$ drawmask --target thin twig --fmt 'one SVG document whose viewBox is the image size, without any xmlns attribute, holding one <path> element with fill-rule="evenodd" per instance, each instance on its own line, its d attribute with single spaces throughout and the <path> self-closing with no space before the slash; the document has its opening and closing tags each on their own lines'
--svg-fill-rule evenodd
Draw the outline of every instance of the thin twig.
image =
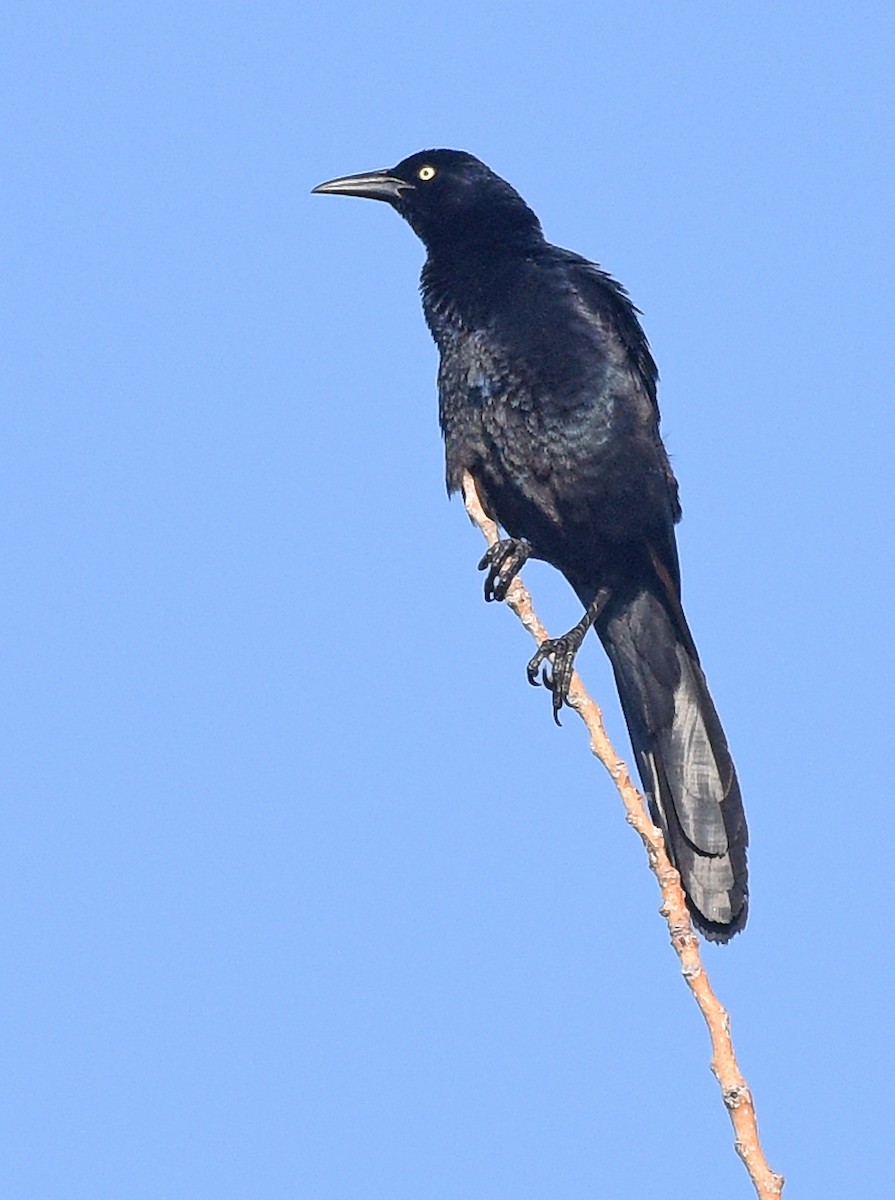
<svg viewBox="0 0 895 1200">
<path fill-rule="evenodd" d="M 743 1161 L 760 1200 L 777 1200 L 782 1194 L 784 1178 L 770 1169 L 761 1147 L 751 1091 L 738 1066 L 731 1037 L 729 1015 L 714 994 L 700 956 L 699 939 L 692 926 L 678 873 L 667 856 L 663 835 L 650 818 L 642 796 L 634 786 L 625 763 L 618 756 L 606 734 L 600 710 L 584 689 L 578 674 L 574 672 L 567 701 L 584 722 L 588 730 L 592 752 L 606 768 L 618 788 L 629 822 L 642 838 L 650 866 L 656 876 L 662 894 L 661 914 L 666 918 L 673 947 L 680 958 L 682 973 L 708 1026 L 713 1051 L 711 1068 L 717 1080 L 735 1132 L 735 1149 Z M 532 608 L 530 595 L 517 576 L 509 588 L 506 601 L 538 644 L 549 636 Z M 466 473 L 463 479 L 463 494 L 467 510 L 490 546 L 500 538 L 497 526 L 485 514 L 472 476 Z"/>
</svg>

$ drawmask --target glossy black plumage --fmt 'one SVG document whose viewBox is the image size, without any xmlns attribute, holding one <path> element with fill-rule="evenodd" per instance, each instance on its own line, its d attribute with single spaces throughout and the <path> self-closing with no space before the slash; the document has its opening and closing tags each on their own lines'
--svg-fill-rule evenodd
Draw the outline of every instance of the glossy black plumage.
<svg viewBox="0 0 895 1200">
<path fill-rule="evenodd" d="M 386 200 L 407 220 L 428 248 L 421 284 L 425 316 L 440 351 L 439 413 L 446 446 L 448 488 L 456 491 L 464 470 L 472 473 L 488 511 L 510 536 L 504 546 L 482 562 L 490 570 L 485 595 L 502 598 L 510 579 L 529 553 L 551 563 L 566 576 L 587 611 L 580 627 L 545 648 L 553 659 L 554 709 L 563 704 L 563 685 L 584 631 L 592 623 L 610 658 L 644 789 L 682 880 L 696 925 L 712 940 L 725 941 L 744 926 L 747 914 L 746 824 L 736 774 L 681 605 L 674 523 L 681 517 L 676 482 L 660 437 L 655 365 L 637 315 L 623 288 L 595 264 L 545 241 L 537 218 L 511 186 L 472 156 L 460 151 L 432 150 L 413 155 L 391 170 L 333 180 L 314 190 Z"/>
</svg>

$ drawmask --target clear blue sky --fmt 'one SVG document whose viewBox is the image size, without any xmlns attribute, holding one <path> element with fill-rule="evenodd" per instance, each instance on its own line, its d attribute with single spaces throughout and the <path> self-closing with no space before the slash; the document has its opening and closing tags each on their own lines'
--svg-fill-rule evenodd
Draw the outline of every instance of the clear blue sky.
<svg viewBox="0 0 895 1200">
<path fill-rule="evenodd" d="M 788 1174 L 790 1200 L 886 1195 L 891 1188 L 892 954 L 893 403 L 893 12 L 891 4 L 457 4 L 29 3 L 7 5 L 1 82 L 7 125 L 0 499 L 4 814 L 0 874 L 1 1194 L 11 1200 L 296 1200 L 552 1200 L 750 1197 L 708 1062 L 707 1035 L 677 971 L 640 846 L 574 719 L 554 729 L 546 695 L 525 685 L 529 641 L 510 615 L 482 602 L 478 534 L 444 494 L 431 347 L 415 295 L 422 247 L 386 206 L 308 195 L 321 178 L 390 164 L 426 145 L 471 149 L 519 187 L 554 240 L 595 258 L 624 282 L 642 311 L 662 372 L 663 429 L 682 485 L 684 598 L 741 775 L 752 831 L 753 912 L 746 934 L 706 957 L 733 1024 L 772 1165 Z M 557 633 L 577 615 L 563 582 L 537 566 L 525 575 Z M 624 754 L 629 750 L 597 642 L 580 662 Z"/>
</svg>

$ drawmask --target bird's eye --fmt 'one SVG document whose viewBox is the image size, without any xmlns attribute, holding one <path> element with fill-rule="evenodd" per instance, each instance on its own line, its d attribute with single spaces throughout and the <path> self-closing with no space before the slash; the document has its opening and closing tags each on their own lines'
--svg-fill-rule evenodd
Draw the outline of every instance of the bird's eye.
<svg viewBox="0 0 895 1200">
<path fill-rule="evenodd" d="M 423 181 L 430 181 L 436 174 L 436 168 L 430 165 L 423 165 L 418 171 L 418 178 Z"/>
</svg>

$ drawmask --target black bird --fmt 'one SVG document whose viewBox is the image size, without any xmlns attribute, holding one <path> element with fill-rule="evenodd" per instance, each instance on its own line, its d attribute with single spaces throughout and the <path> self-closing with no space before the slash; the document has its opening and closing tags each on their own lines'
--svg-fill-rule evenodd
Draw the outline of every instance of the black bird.
<svg viewBox="0 0 895 1200">
<path fill-rule="evenodd" d="M 391 169 L 344 177 L 320 184 L 314 191 L 384 200 L 406 219 L 428 250 L 421 280 L 424 315 L 440 351 L 439 414 L 445 440 L 448 492 L 458 490 L 464 470 L 471 472 L 488 513 L 509 534 L 483 558 L 486 599 L 503 599 L 513 577 L 530 555 L 549 562 L 567 578 L 586 610 L 570 633 L 542 645 L 528 666 L 532 683 L 545 660 L 543 682 L 552 689 L 555 718 L 566 697 L 575 655 L 589 627 L 593 626 L 610 658 L 644 789 L 678 871 L 697 927 L 711 940 L 724 942 L 744 927 L 747 915 L 747 827 L 736 773 L 681 604 L 680 576 L 674 526 L 681 516 L 677 484 L 659 433 L 656 367 L 636 310 L 623 287 L 593 262 L 545 241 L 538 218 L 509 184 L 467 152 L 441 149 L 415 153 Z"/>
</svg>

